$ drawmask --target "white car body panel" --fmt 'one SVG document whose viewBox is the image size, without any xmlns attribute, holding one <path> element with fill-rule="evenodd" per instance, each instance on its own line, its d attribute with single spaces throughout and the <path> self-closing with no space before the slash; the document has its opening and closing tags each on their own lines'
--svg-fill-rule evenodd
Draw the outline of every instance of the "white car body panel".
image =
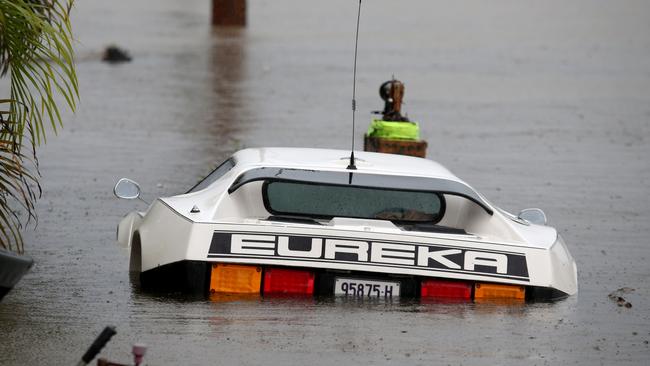
<svg viewBox="0 0 650 366">
<path fill-rule="evenodd" d="M 447 210 L 439 225 L 463 229 L 469 234 L 406 231 L 387 220 L 352 219 L 336 217 L 320 225 L 266 220 L 270 215 L 261 203 L 261 182 L 249 182 L 231 193 L 227 191 L 242 173 L 260 167 L 276 167 L 349 173 L 347 152 L 335 150 L 282 148 L 243 149 L 232 156 L 237 165 L 204 190 L 156 200 L 145 215 L 133 212 L 124 218 L 118 227 L 118 242 L 127 245 L 133 244 L 133 234 L 138 232 L 142 263 L 131 267 L 143 272 L 183 260 L 211 262 L 242 263 L 385 273 L 515 284 L 556 289 L 570 295 L 577 293 L 577 272 L 575 262 L 555 230 L 550 227 L 517 222 L 482 198 L 494 212 L 490 215 L 479 205 L 462 197 L 445 195 Z M 442 166 L 429 160 L 396 155 L 356 152 L 357 157 L 355 174 L 375 174 L 446 179 L 469 186 Z M 444 257 L 427 262 L 439 267 L 443 263 L 455 268 L 432 268 L 414 265 L 379 263 L 371 260 L 374 251 L 387 247 L 401 248 L 389 253 L 403 257 L 400 263 L 417 262 L 415 253 L 411 259 L 410 247 L 418 256 L 426 250 L 451 250 L 456 256 L 454 265 Z M 526 277 L 467 270 L 473 261 L 485 263 L 483 256 L 494 256 L 494 269 L 501 258 L 499 252 L 510 262 L 519 261 L 523 255 Z M 321 259 L 278 255 L 279 242 L 301 237 L 311 238 L 311 249 L 316 253 L 316 243 L 322 244 Z M 366 242 L 369 248 L 368 258 L 357 252 L 355 260 L 326 259 L 323 252 L 335 246 L 336 240 Z M 235 243 L 242 235 L 250 235 L 254 238 L 274 237 L 275 249 L 261 248 L 271 242 L 261 242 L 234 254 Z M 211 242 L 229 236 L 231 253 L 212 254 Z M 268 254 L 256 256 L 247 256 L 247 250 Z M 457 256 L 463 254 L 464 263 Z M 190 212 L 197 207 L 200 212 Z"/>
</svg>

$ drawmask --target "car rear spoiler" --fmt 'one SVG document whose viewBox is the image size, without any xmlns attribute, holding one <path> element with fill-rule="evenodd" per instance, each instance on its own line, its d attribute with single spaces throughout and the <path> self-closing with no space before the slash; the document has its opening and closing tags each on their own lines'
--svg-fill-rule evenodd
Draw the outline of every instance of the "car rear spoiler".
<svg viewBox="0 0 650 366">
<path fill-rule="evenodd" d="M 326 171 L 288 168 L 266 167 L 249 169 L 238 176 L 228 190 L 230 195 L 246 183 L 258 181 L 272 181 L 293 182 L 342 186 L 351 186 L 365 188 L 390 189 L 426 192 L 433 192 L 463 197 L 476 203 L 490 215 L 493 215 L 493 209 L 471 188 L 463 183 L 446 179 L 423 177 L 374 174 L 350 172 Z"/>
</svg>

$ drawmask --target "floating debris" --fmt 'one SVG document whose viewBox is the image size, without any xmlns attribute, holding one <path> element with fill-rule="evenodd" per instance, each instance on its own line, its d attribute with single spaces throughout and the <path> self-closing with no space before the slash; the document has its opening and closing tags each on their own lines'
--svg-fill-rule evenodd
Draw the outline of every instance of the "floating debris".
<svg viewBox="0 0 650 366">
<path fill-rule="evenodd" d="M 105 50 L 103 55 L 102 60 L 106 62 L 113 63 L 130 62 L 132 59 L 126 50 L 122 49 L 115 45 L 109 45 Z"/>
<path fill-rule="evenodd" d="M 623 297 L 620 295 L 631 293 L 635 291 L 635 289 L 627 287 L 622 287 L 612 292 L 608 295 L 609 299 L 616 302 L 619 307 L 623 307 L 630 308 L 632 307 L 632 304 Z"/>
</svg>

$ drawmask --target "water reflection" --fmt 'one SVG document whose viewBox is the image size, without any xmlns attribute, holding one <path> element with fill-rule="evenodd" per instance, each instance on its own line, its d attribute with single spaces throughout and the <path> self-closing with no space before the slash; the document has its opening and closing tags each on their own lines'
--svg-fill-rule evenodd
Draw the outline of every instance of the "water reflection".
<svg viewBox="0 0 650 366">
<path fill-rule="evenodd" d="M 387 298 L 364 298 L 340 296 L 319 296 L 315 297 L 288 295 L 262 296 L 258 294 L 236 294 L 216 293 L 209 295 L 208 300 L 212 305 L 213 310 L 219 312 L 224 310 L 224 305 L 231 306 L 239 305 L 249 308 L 271 308 L 302 312 L 309 309 L 336 309 L 336 311 L 352 311 L 356 310 L 390 312 L 397 313 L 415 313 L 451 316 L 459 318 L 465 318 L 469 315 L 474 316 L 496 315 L 525 316 L 530 310 L 537 311 L 551 305 L 551 303 L 529 303 L 517 302 L 507 299 L 475 302 L 450 299 Z M 176 297 L 177 300 L 188 301 L 187 297 L 182 298 Z"/>
<path fill-rule="evenodd" d="M 212 82 L 212 93 L 214 100 L 213 114 L 211 121 L 214 125 L 214 131 L 219 135 L 231 136 L 240 129 L 243 122 L 250 118 L 252 109 L 249 105 L 251 98 L 247 97 L 244 87 L 244 81 L 249 79 L 247 63 L 247 50 L 248 42 L 246 29 L 236 28 L 217 28 L 212 30 L 212 47 L 208 64 Z"/>
<path fill-rule="evenodd" d="M 247 294 L 225 293 L 211 293 L 208 298 L 209 301 L 213 303 L 219 303 L 240 302 L 245 301 L 249 302 L 253 301 L 258 302 L 262 300 L 260 294 Z"/>
</svg>

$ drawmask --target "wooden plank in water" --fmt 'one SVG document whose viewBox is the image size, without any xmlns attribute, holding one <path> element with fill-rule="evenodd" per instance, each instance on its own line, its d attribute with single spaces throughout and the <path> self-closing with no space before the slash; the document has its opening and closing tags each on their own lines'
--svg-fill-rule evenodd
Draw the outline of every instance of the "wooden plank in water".
<svg viewBox="0 0 650 366">
<path fill-rule="evenodd" d="M 414 141 L 410 140 L 388 139 L 384 138 L 372 137 L 364 135 L 364 151 L 387 153 L 405 155 L 425 158 L 426 156 L 427 142 L 423 140 Z"/>
</svg>

